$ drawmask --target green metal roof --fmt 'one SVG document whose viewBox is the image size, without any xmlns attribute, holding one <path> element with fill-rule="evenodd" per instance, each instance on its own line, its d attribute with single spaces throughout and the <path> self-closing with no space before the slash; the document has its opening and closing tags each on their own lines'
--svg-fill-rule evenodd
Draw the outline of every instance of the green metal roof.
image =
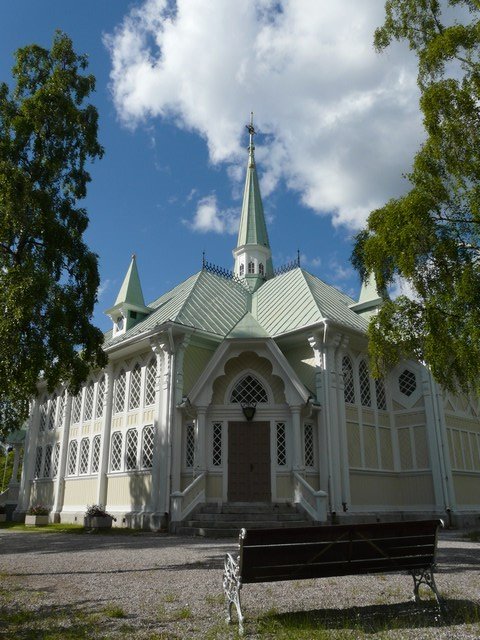
<svg viewBox="0 0 480 640">
<path fill-rule="evenodd" d="M 254 317 L 250 312 L 247 312 L 227 336 L 227 338 L 267 338 L 271 336 L 268 333 Z"/>
<path fill-rule="evenodd" d="M 148 305 L 152 310 L 148 317 L 138 323 L 124 334 L 107 340 L 103 346 L 107 347 L 120 343 L 131 337 L 148 331 L 168 321 L 173 322 L 225 337 L 244 315 L 247 310 L 248 293 L 240 284 L 209 272 L 202 270 Z"/>
<path fill-rule="evenodd" d="M 338 324 L 358 331 L 365 332 L 369 324 L 347 306 L 354 302 L 351 298 L 300 268 L 296 268 L 288 272 L 267 281 L 254 295 L 256 299 L 256 318 L 269 334 L 276 336 L 317 323 L 326 318 Z"/>
<path fill-rule="evenodd" d="M 237 243 L 237 247 L 249 244 L 257 244 L 269 248 L 270 247 L 260 191 L 253 150 L 254 148 L 251 144 L 250 149 L 246 178 L 240 223 Z"/>
</svg>

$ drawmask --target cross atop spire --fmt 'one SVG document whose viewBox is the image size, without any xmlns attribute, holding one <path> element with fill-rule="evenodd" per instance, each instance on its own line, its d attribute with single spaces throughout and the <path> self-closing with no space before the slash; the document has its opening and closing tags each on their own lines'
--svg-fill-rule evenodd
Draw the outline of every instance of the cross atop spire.
<svg viewBox="0 0 480 640">
<path fill-rule="evenodd" d="M 249 144 L 248 148 L 249 152 L 249 166 L 253 166 L 255 162 L 254 157 L 254 152 L 255 148 L 254 143 L 254 136 L 256 133 L 253 122 L 253 118 L 254 112 L 253 114 L 253 110 L 250 115 L 250 123 L 246 125 L 246 127 L 249 133 Z"/>
</svg>

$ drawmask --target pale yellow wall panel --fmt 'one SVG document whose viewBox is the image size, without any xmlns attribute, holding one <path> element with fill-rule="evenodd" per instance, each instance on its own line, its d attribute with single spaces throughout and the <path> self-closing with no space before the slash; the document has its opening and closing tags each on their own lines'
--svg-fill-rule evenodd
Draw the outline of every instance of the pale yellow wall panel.
<svg viewBox="0 0 480 640">
<path fill-rule="evenodd" d="M 145 423 L 149 423 L 153 422 L 154 412 L 153 408 L 148 410 L 144 411 L 143 416 L 143 422 Z"/>
<path fill-rule="evenodd" d="M 423 396 L 420 396 L 420 397 L 414 405 L 414 408 L 419 408 L 424 406 L 424 400 Z"/>
<path fill-rule="evenodd" d="M 380 475 L 372 474 L 362 474 L 351 472 L 350 477 L 351 495 L 352 505 L 364 505 L 396 507 L 400 508 L 421 506 L 434 503 L 434 495 L 432 479 L 429 475 L 409 474 Z"/>
<path fill-rule="evenodd" d="M 407 470 L 413 468 L 413 460 L 411 444 L 410 437 L 410 431 L 408 428 L 398 429 L 398 435 L 400 455 L 401 467 L 402 469 Z"/>
<path fill-rule="evenodd" d="M 380 411 L 378 413 L 378 424 L 381 426 L 386 427 L 390 427 L 390 415 L 388 412 Z"/>
<path fill-rule="evenodd" d="M 92 478 L 87 478 L 79 480 L 65 480 L 64 509 L 68 509 L 69 506 L 77 507 L 90 505 L 96 503 L 97 489 L 97 477 Z"/>
<path fill-rule="evenodd" d="M 281 500 L 291 500 L 293 493 L 292 481 L 290 476 L 277 476 L 276 481 L 276 486 L 277 498 Z"/>
<path fill-rule="evenodd" d="M 97 420 L 94 424 L 94 433 L 100 433 L 102 429 L 102 422 L 101 420 Z"/>
<path fill-rule="evenodd" d="M 121 428 L 123 425 L 123 417 L 114 417 L 112 421 L 112 428 L 115 429 Z"/>
<path fill-rule="evenodd" d="M 479 500 L 480 474 L 465 475 L 452 473 L 457 505 L 461 506 L 477 505 Z"/>
<path fill-rule="evenodd" d="M 50 508 L 53 506 L 54 500 L 54 481 L 49 481 L 43 482 L 34 482 L 32 486 L 32 490 L 30 498 L 30 505 L 41 505 Z"/>
<path fill-rule="evenodd" d="M 473 418 L 461 417 L 457 415 L 453 414 L 446 413 L 445 415 L 447 427 L 466 430 L 477 433 L 480 433 L 480 422 L 478 418 Z"/>
<path fill-rule="evenodd" d="M 393 470 L 394 466 L 393 449 L 392 445 L 391 430 L 386 428 L 380 428 L 379 431 L 380 442 L 381 458 L 381 468 L 386 469 Z"/>
<path fill-rule="evenodd" d="M 129 414 L 127 417 L 127 426 L 134 426 L 138 424 L 139 420 L 139 416 L 138 412 L 134 414 Z"/>
<path fill-rule="evenodd" d="M 308 344 L 286 351 L 284 354 L 289 363 L 295 371 L 302 382 L 308 389 L 315 391 L 316 387 L 315 378 L 316 369 L 315 365 L 315 361 L 312 348 Z"/>
<path fill-rule="evenodd" d="M 355 424 L 348 422 L 347 425 L 348 456 L 349 462 L 349 466 L 354 467 L 362 467 L 361 453 L 360 432 L 360 428 Z"/>
<path fill-rule="evenodd" d="M 375 424 L 375 416 L 373 411 L 369 409 L 362 408 L 362 415 L 363 423 L 374 424 Z"/>
<path fill-rule="evenodd" d="M 185 353 L 184 360 L 183 383 L 183 394 L 187 395 L 204 370 L 214 353 L 214 351 L 194 346 L 189 346 Z"/>
<path fill-rule="evenodd" d="M 429 468 L 429 460 L 427 438 L 426 427 L 415 427 L 413 431 L 414 435 L 415 448 L 416 464 L 416 468 L 420 469 Z"/>
<path fill-rule="evenodd" d="M 346 405 L 345 409 L 346 419 L 351 422 L 358 422 L 358 410 L 357 408 L 352 406 Z"/>
<path fill-rule="evenodd" d="M 308 473 L 304 476 L 309 485 L 316 491 L 320 490 L 320 485 L 318 473 Z"/>
<path fill-rule="evenodd" d="M 395 416 L 395 424 L 397 428 L 402 427 L 411 426 L 422 425 L 426 424 L 425 412 L 420 412 L 404 413 Z"/>
<path fill-rule="evenodd" d="M 207 499 L 218 498 L 222 498 L 223 492 L 223 480 L 222 476 L 214 476 L 208 475 L 206 481 L 206 495 Z"/>
<path fill-rule="evenodd" d="M 120 507 L 129 507 L 133 510 L 144 509 L 150 507 L 151 491 L 151 473 L 146 474 L 135 474 L 116 477 L 114 476 L 109 476 L 108 481 L 107 506 L 113 510 L 117 504 Z"/>
<path fill-rule="evenodd" d="M 413 475 L 401 476 L 401 500 L 403 505 L 408 506 L 432 504 L 433 505 L 435 501 L 433 482 L 430 475 Z"/>
<path fill-rule="evenodd" d="M 378 454 L 377 450 L 376 433 L 376 428 L 372 426 L 364 426 L 364 433 L 365 465 L 368 468 L 379 468 Z"/>
</svg>

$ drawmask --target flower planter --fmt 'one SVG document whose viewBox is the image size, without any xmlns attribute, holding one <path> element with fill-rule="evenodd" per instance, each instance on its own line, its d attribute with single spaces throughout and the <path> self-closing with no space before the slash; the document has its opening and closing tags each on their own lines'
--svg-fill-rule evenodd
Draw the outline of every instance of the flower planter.
<svg viewBox="0 0 480 640">
<path fill-rule="evenodd" d="M 28 526 L 44 526 L 49 524 L 49 516 L 47 515 L 26 515 L 25 520 L 25 525 Z"/>
<path fill-rule="evenodd" d="M 0 523 L 6 521 L 6 513 L 0 513 Z"/>
<path fill-rule="evenodd" d="M 112 527 L 112 523 L 113 519 L 109 516 L 94 516 L 92 517 L 86 517 L 84 521 L 84 527 L 90 527 L 96 529 L 108 529 Z"/>
</svg>

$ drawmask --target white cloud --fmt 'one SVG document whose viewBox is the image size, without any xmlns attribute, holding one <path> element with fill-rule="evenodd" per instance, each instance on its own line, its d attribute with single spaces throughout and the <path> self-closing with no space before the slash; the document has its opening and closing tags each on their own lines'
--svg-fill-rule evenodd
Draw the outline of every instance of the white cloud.
<svg viewBox="0 0 480 640">
<path fill-rule="evenodd" d="M 233 209 L 219 210 L 215 193 L 203 198 L 198 201 L 197 208 L 192 221 L 182 221 L 193 230 L 201 233 L 212 232 L 223 234 L 225 233 L 234 234 L 238 231 L 238 212 Z"/>
<path fill-rule="evenodd" d="M 100 284 L 97 291 L 97 296 L 98 300 L 100 300 L 108 289 L 109 289 L 112 282 L 111 280 L 107 278 L 103 281 Z"/>
<path fill-rule="evenodd" d="M 111 85 L 116 109 L 122 121 L 132 127 L 158 117 L 171 119 L 179 126 L 196 132 L 206 140 L 212 163 L 227 163 L 232 180 L 243 174 L 245 151 L 244 123 L 253 108 L 257 129 L 266 136 L 257 138 L 257 157 L 262 175 L 263 196 L 267 196 L 281 179 L 300 195 L 302 202 L 320 214 L 331 215 L 334 221 L 355 229 L 361 226 L 369 212 L 406 188 L 403 176 L 422 137 L 415 63 L 407 49 L 396 45 L 380 56 L 372 46 L 374 28 L 383 22 L 383 3 L 379 0 L 343 0 L 339 3 L 314 0 L 245 0 L 238 2 L 191 0 L 146 0 L 134 7 L 114 32 L 105 38 L 112 60 Z M 221 225 L 213 213 L 210 228 L 217 230 Z"/>
</svg>

